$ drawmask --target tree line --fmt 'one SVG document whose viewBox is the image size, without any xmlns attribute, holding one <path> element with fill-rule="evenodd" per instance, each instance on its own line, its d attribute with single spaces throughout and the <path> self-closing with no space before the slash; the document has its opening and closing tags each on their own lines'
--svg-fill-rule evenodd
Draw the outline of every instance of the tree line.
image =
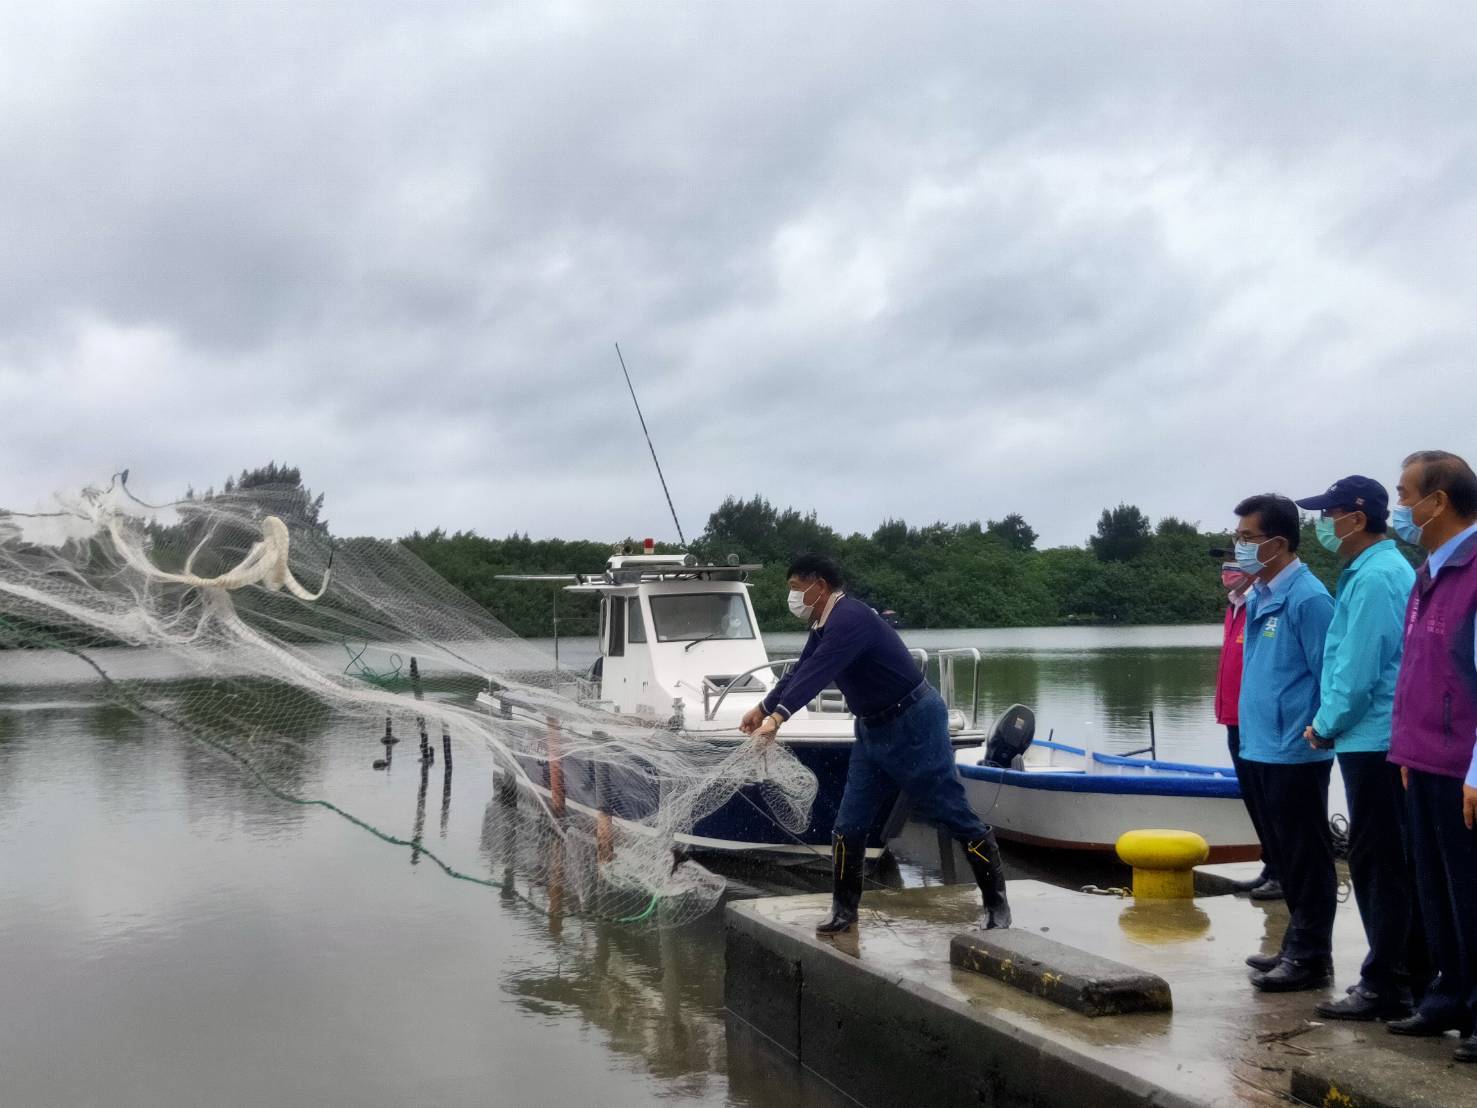
<svg viewBox="0 0 1477 1108">
<path fill-rule="evenodd" d="M 701 560 L 722 563 L 732 554 L 745 563 L 762 565 L 752 576 L 754 606 L 765 631 L 799 629 L 786 607 L 785 567 L 796 553 L 813 550 L 833 556 L 843 567 L 849 591 L 880 610 L 892 611 L 905 628 L 1044 626 L 1067 624 L 1159 624 L 1215 622 L 1223 615 L 1225 599 L 1211 547 L 1229 547 L 1228 533 L 1170 516 L 1154 522 L 1133 504 L 1104 509 L 1085 545 L 1039 549 L 1037 533 L 1018 512 L 994 520 L 912 526 L 902 520 L 885 520 L 871 533 L 842 534 L 820 520 L 815 512 L 776 507 L 763 497 L 729 497 L 712 514 L 690 550 Z M 497 540 L 466 531 L 413 533 L 400 541 L 416 555 L 519 636 L 552 635 L 557 610 L 561 635 L 592 635 L 596 625 L 596 602 L 592 596 L 563 593 L 560 583 L 498 580 L 503 575 L 598 572 L 616 548 L 636 549 L 636 543 L 532 538 L 516 533 Z M 273 463 L 228 479 L 220 492 L 186 493 L 186 500 L 204 504 L 218 497 L 262 498 L 264 508 L 326 534 L 322 496 L 305 487 L 299 468 Z M 1312 518 L 1305 520 L 1300 555 L 1332 590 L 1339 571 L 1338 560 L 1316 541 Z M 171 563 L 193 546 L 196 536 L 160 534 L 159 547 Z M 676 546 L 658 546 L 661 552 L 680 552 Z M 240 556 L 232 549 L 217 556 Z"/>
<path fill-rule="evenodd" d="M 753 603 L 765 630 L 799 629 L 786 607 L 785 568 L 795 553 L 814 550 L 832 556 L 844 567 L 848 590 L 876 608 L 894 612 L 903 628 L 1043 626 L 1066 624 L 1162 624 L 1215 622 L 1221 618 L 1226 600 L 1211 547 L 1229 547 L 1228 533 L 1169 516 L 1154 522 L 1133 504 L 1104 509 L 1086 545 L 1037 549 L 1037 533 L 1019 513 L 995 520 L 910 526 L 903 520 L 886 520 L 871 533 L 842 534 L 818 519 L 817 513 L 777 507 L 760 496 L 724 499 L 690 549 L 702 560 L 721 563 L 731 554 L 764 567 L 753 574 Z M 532 539 L 522 534 L 494 540 L 468 532 L 436 531 L 402 540 L 424 561 L 520 635 L 551 635 L 555 585 L 496 581 L 497 574 L 599 571 L 614 547 L 607 543 Z M 596 623 L 592 599 L 565 594 L 558 598 L 562 634 L 590 633 Z M 1305 522 L 1300 555 L 1332 589 L 1339 570 L 1337 559 L 1316 541 L 1311 518 Z"/>
</svg>

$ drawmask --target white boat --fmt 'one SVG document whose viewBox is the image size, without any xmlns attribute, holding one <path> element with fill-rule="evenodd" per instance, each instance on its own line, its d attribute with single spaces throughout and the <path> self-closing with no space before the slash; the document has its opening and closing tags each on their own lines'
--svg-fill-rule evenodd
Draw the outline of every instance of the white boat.
<svg viewBox="0 0 1477 1108">
<path fill-rule="evenodd" d="M 960 750 L 956 758 L 972 808 L 1004 839 L 1037 846 L 1077 851 L 1111 853 L 1120 834 L 1135 829 L 1163 828 L 1193 831 L 1204 837 L 1210 847 L 1210 862 L 1250 861 L 1260 857 L 1260 845 L 1244 805 L 1234 769 L 1102 754 L 1055 742 L 1033 741 L 1009 768 L 984 763 L 982 750 Z"/>
<path fill-rule="evenodd" d="M 603 573 L 521 576 L 507 579 L 565 582 L 565 591 L 599 596 L 599 657 L 589 673 L 565 673 L 555 687 L 581 704 L 653 726 L 668 726 L 701 741 L 730 746 L 747 740 L 737 731 L 741 717 L 767 694 L 794 659 L 771 659 L 766 650 L 749 595 L 750 565 L 700 565 L 692 555 L 647 555 L 611 556 Z M 816 854 L 829 859 L 831 831 L 844 786 L 854 733 L 854 719 L 833 687 L 790 717 L 778 740 L 815 774 L 819 785 L 808 828 L 796 836 L 771 815 L 761 789 L 748 787 L 676 839 L 690 849 L 785 854 Z M 581 772 L 581 766 L 563 765 L 560 777 L 568 793 L 564 801 L 593 815 L 614 807 L 639 823 L 646 781 L 633 771 L 629 789 L 622 790 L 621 777 Z M 941 690 L 948 701 L 958 663 L 974 664 L 977 690 L 980 653 L 972 648 L 937 652 Z M 951 738 L 957 747 L 979 746 L 986 737 L 958 709 L 950 713 Z M 869 835 L 867 855 L 874 859 L 883 853 L 891 812 L 881 812 Z M 506 695 L 490 689 L 478 701 L 501 712 L 518 711 Z M 530 758 L 525 768 L 535 784 L 551 782 L 548 764 Z M 930 659 L 926 651 L 912 650 L 923 675 Z M 616 803 L 601 804 L 600 793 L 617 793 Z"/>
</svg>

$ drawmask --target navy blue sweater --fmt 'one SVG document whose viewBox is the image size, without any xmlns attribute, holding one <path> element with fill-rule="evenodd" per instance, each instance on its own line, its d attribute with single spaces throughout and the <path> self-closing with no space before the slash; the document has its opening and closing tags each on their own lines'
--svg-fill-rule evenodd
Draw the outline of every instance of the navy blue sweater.
<svg viewBox="0 0 1477 1108">
<path fill-rule="evenodd" d="M 917 687 L 923 678 L 918 665 L 895 630 L 886 624 L 870 606 L 845 594 L 834 605 L 823 627 L 813 628 L 797 662 L 760 703 L 766 713 L 777 712 L 787 718 L 814 699 L 825 688 L 833 683 L 840 689 L 852 714 L 870 716 L 894 705 Z"/>
</svg>

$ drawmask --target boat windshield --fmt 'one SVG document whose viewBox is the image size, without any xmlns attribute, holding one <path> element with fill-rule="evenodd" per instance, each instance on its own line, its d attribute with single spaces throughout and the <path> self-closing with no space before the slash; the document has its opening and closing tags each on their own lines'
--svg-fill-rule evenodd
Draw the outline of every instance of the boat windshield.
<svg viewBox="0 0 1477 1108">
<path fill-rule="evenodd" d="M 651 614 L 657 640 L 661 642 L 685 641 L 703 639 L 753 639 L 754 633 L 742 595 L 735 593 L 687 593 L 649 597 Z"/>
</svg>

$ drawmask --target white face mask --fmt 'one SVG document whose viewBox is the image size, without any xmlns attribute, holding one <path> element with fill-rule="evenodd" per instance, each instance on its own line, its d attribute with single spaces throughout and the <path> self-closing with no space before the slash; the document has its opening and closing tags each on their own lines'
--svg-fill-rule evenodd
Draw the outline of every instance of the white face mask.
<svg viewBox="0 0 1477 1108">
<path fill-rule="evenodd" d="M 790 611 L 796 618 L 807 622 L 811 619 L 814 612 L 815 605 L 805 603 L 805 595 L 809 590 L 792 590 L 788 593 L 788 606 Z"/>
</svg>

